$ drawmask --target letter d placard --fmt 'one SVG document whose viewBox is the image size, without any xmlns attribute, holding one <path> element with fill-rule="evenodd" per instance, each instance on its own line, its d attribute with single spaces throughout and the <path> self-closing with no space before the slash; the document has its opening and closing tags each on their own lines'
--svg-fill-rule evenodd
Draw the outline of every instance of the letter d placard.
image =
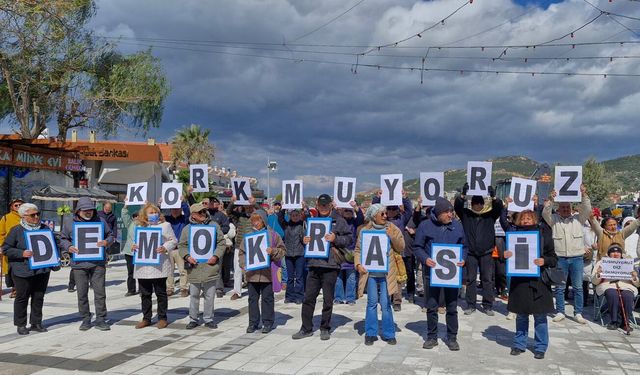
<svg viewBox="0 0 640 375">
<path fill-rule="evenodd" d="M 430 277 L 430 285 L 433 286 L 453 288 L 461 288 L 462 284 L 462 267 L 456 265 L 461 261 L 462 251 L 463 246 L 460 244 L 437 244 L 435 243 L 430 246 L 432 246 L 432 260 L 436 262 L 436 266 L 431 268 Z"/>
<path fill-rule="evenodd" d="M 28 251 L 33 251 L 33 256 L 29 258 L 29 265 L 31 270 L 43 268 L 59 266 L 60 261 L 52 230 L 47 229 L 40 230 L 26 231 L 24 233 Z"/>
</svg>

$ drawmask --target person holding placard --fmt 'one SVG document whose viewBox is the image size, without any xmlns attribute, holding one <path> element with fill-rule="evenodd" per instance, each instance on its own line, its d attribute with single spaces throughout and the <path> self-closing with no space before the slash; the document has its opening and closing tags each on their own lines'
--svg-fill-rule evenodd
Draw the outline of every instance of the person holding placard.
<svg viewBox="0 0 640 375">
<path fill-rule="evenodd" d="M 469 208 L 464 207 L 469 186 L 466 182 L 460 195 L 455 200 L 455 212 L 462 224 L 466 238 L 466 243 L 469 249 L 465 266 L 466 278 L 466 299 L 467 307 L 464 311 L 464 315 L 469 315 L 476 311 L 477 287 L 477 275 L 479 267 L 482 286 L 482 306 L 485 313 L 490 316 L 494 315 L 493 308 L 494 298 L 494 264 L 492 253 L 495 246 L 495 223 L 499 218 L 503 208 L 502 200 L 496 198 L 495 190 L 492 186 L 488 186 L 491 205 L 486 207 L 484 197 L 477 195 L 473 196 Z"/>
<path fill-rule="evenodd" d="M 135 327 L 137 330 L 151 325 L 152 311 L 152 293 L 155 293 L 157 300 L 157 312 L 158 320 L 157 327 L 160 329 L 166 328 L 168 324 L 167 318 L 168 302 L 166 283 L 168 276 L 171 271 L 171 263 L 167 254 L 176 248 L 178 241 L 169 223 L 165 221 L 160 212 L 159 208 L 152 204 L 148 203 L 143 206 L 138 216 L 138 221 L 139 227 L 146 228 L 157 228 L 161 230 L 161 236 L 158 247 L 150 250 L 158 254 L 159 261 L 159 265 L 147 264 L 135 264 L 134 277 L 138 280 L 141 299 L 141 307 L 143 318 Z M 141 243 L 133 243 L 132 250 L 137 253 L 140 248 Z"/>
<path fill-rule="evenodd" d="M 47 330 L 42 324 L 42 311 L 45 293 L 47 288 L 51 270 L 59 270 L 60 266 L 53 266 L 33 269 L 30 265 L 30 258 L 34 257 L 34 252 L 28 249 L 26 232 L 42 230 L 49 230 L 49 228 L 40 222 L 40 213 L 36 205 L 29 203 L 22 203 L 17 212 L 21 218 L 20 223 L 12 228 L 5 239 L 1 249 L 11 265 L 16 289 L 16 296 L 14 302 L 14 324 L 17 328 L 18 335 L 27 335 L 30 331 L 39 332 L 46 332 Z M 27 329 L 27 308 L 30 302 L 31 308 L 30 319 L 31 327 Z M 55 248 L 55 242 L 50 245 Z"/>
<path fill-rule="evenodd" d="M 441 197 L 437 197 L 435 206 L 431 209 L 430 218 L 421 222 L 416 231 L 413 250 L 420 263 L 425 266 L 424 270 L 425 278 L 425 294 L 427 294 L 427 339 L 423 345 L 423 349 L 432 349 L 438 345 L 437 337 L 438 333 L 438 310 L 440 293 L 444 293 L 446 312 L 447 338 L 445 343 L 451 351 L 461 350 L 457 341 L 458 325 L 457 301 L 459 289 L 455 288 L 431 285 L 431 268 L 436 267 L 432 244 L 445 244 L 462 245 L 463 249 L 460 257 L 460 261 L 456 263 L 454 268 L 456 272 L 461 272 L 460 267 L 464 266 L 466 253 L 465 236 L 461 223 L 454 219 L 454 207 L 449 201 Z"/>
<path fill-rule="evenodd" d="M 336 281 L 341 264 L 336 260 L 340 252 L 349 247 L 353 241 L 351 228 L 346 222 L 333 208 L 332 198 L 327 194 L 321 194 L 317 200 L 316 208 L 320 218 L 331 218 L 331 232 L 326 234 L 324 238 L 331 245 L 328 258 L 307 258 L 308 273 L 305 285 L 305 292 L 301 315 L 302 319 L 302 325 L 299 331 L 292 336 L 293 339 L 302 339 L 313 335 L 313 324 L 312 320 L 317 298 L 321 288 L 323 293 L 323 304 L 320 328 L 320 340 L 330 340 L 331 319 Z M 305 244 L 310 244 L 311 238 L 306 235 L 303 240 Z"/>
<path fill-rule="evenodd" d="M 357 287 L 356 283 L 357 277 L 354 264 L 346 261 L 342 263 L 340 271 L 337 278 L 334 296 L 334 303 L 345 303 L 349 305 L 356 305 Z M 364 224 L 365 218 L 362 210 L 355 201 L 350 201 L 351 208 L 339 208 L 338 210 L 347 223 L 352 229 L 353 237 L 353 241 L 347 250 L 354 251 L 358 233 L 357 229 Z"/>
<path fill-rule="evenodd" d="M 516 314 L 516 331 L 510 355 L 518 355 L 525 352 L 527 345 L 529 322 L 529 314 L 534 316 L 535 341 L 534 354 L 535 359 L 543 359 L 549 343 L 547 315 L 555 310 L 551 286 L 544 283 L 540 277 L 516 277 L 512 276 L 510 280 L 510 290 L 507 311 Z M 507 230 L 512 231 L 538 232 L 539 240 L 539 247 L 542 252 L 541 257 L 534 260 L 536 266 L 541 267 L 540 275 L 546 267 L 555 267 L 557 263 L 557 257 L 554 250 L 554 244 L 551 229 L 545 225 L 538 225 L 538 218 L 534 211 L 526 210 L 517 214 L 515 221 Z M 507 250 L 504 257 L 508 259 L 514 256 L 512 251 Z M 506 207 L 502 215 L 506 217 Z"/>
<path fill-rule="evenodd" d="M 596 234 L 598 247 L 597 260 L 599 260 L 604 256 L 606 256 L 609 246 L 615 243 L 619 244 L 626 255 L 625 242 L 627 238 L 637 231 L 640 226 L 640 219 L 633 220 L 625 227 L 619 230 L 616 218 L 612 216 L 605 216 L 599 226 L 594 217 L 590 217 L 589 220 L 591 227 Z"/>
<path fill-rule="evenodd" d="M 91 314 L 88 295 L 89 287 L 93 288 L 96 319 L 95 327 L 103 332 L 111 329 L 106 322 L 107 313 L 105 284 L 106 276 L 106 248 L 115 241 L 111 228 L 104 219 L 98 216 L 95 204 L 89 197 L 83 197 L 78 200 L 74 216 L 68 216 L 63 220 L 60 236 L 60 248 L 67 249 L 71 256 L 71 267 L 76 285 L 79 313 L 82 319 L 79 329 L 85 331 L 91 328 Z"/>
<path fill-rule="evenodd" d="M 167 295 L 170 296 L 175 293 L 175 281 L 173 271 L 177 266 L 179 274 L 179 279 L 180 297 L 187 297 L 189 294 L 189 290 L 187 272 L 184 264 L 184 260 L 178 253 L 177 249 L 169 253 L 170 260 L 172 264 L 172 269 L 167 280 Z M 183 230 L 190 222 L 190 209 L 188 203 L 183 199 L 181 199 L 181 208 L 169 208 L 169 215 L 164 215 L 165 219 L 171 226 L 178 241 L 181 241 L 181 237 Z"/>
<path fill-rule="evenodd" d="M 605 297 L 610 314 L 611 320 L 606 329 L 613 330 L 628 327 L 628 320 L 626 324 L 623 314 L 620 314 L 624 305 L 624 313 L 628 319 L 633 313 L 635 296 L 636 298 L 640 284 L 637 271 L 630 272 L 627 279 L 620 279 L 618 280 L 602 278 L 603 268 L 603 260 L 608 258 L 619 259 L 623 258 L 623 250 L 620 244 L 613 244 L 608 248 L 607 257 L 604 257 L 597 262 L 592 273 L 592 282 L 596 287 L 596 295 Z M 623 303 L 623 306 L 620 305 L 620 299 Z"/>
<path fill-rule="evenodd" d="M 274 304 L 274 293 L 272 284 L 273 276 L 270 263 L 268 267 L 255 270 L 247 270 L 246 275 L 248 292 L 249 324 L 246 330 L 247 333 L 252 333 L 261 328 L 259 323 L 262 323 L 262 333 L 267 334 L 272 330 L 275 319 Z M 268 244 L 266 250 L 270 262 L 278 262 L 286 255 L 286 247 L 279 234 L 267 226 L 267 218 L 265 212 L 262 210 L 251 214 L 250 219 L 253 231 L 255 232 L 266 230 Z M 240 247 L 240 264 L 243 269 L 247 269 L 245 253 L 250 250 L 246 248 L 244 240 Z M 261 297 L 261 309 L 258 303 Z"/>
<path fill-rule="evenodd" d="M 203 320 L 206 327 L 213 329 L 218 328 L 214 320 L 214 304 L 216 283 L 220 276 L 220 261 L 226 249 L 226 242 L 220 226 L 214 224 L 206 207 L 201 203 L 196 203 L 190 207 L 189 224 L 183 228 L 178 245 L 179 256 L 184 262 L 188 278 L 190 299 L 189 312 L 190 321 L 185 329 L 195 329 L 199 324 L 198 314 L 201 292 L 204 298 Z M 198 256 L 200 252 L 205 252 L 204 256 Z M 211 235 L 215 230 L 215 237 Z M 199 234 L 198 229 L 203 229 Z M 200 245 L 204 246 L 201 250 Z"/>
<path fill-rule="evenodd" d="M 123 225 L 127 232 L 127 236 L 122 251 L 124 255 L 127 269 L 127 292 L 124 297 L 133 296 L 139 294 L 136 287 L 137 283 L 134 277 L 134 271 L 135 267 L 133 259 L 133 255 L 132 245 L 134 244 L 135 236 L 135 229 L 137 225 L 137 219 L 140 212 L 135 212 L 131 214 L 126 206 L 121 208 L 121 218 Z"/>
<path fill-rule="evenodd" d="M 382 332 L 381 339 L 391 345 L 396 345 L 395 332 L 395 326 L 390 300 L 399 287 L 397 280 L 398 276 L 398 269 L 390 251 L 400 254 L 404 249 L 405 244 L 403 235 L 399 228 L 387 220 L 386 208 L 380 203 L 369 206 L 364 217 L 368 222 L 360 228 L 354 251 L 354 264 L 360 275 L 358 293 L 361 299 L 366 288 L 367 292 L 367 305 L 365 319 L 365 345 L 371 345 L 377 340 L 378 332 L 378 324 L 377 305 L 380 304 L 382 317 Z M 362 262 L 361 255 L 366 259 L 378 257 L 383 261 L 387 262 L 388 271 L 376 270 L 368 270 L 368 264 Z M 384 238 L 377 237 L 378 242 L 369 241 L 369 248 L 363 248 L 363 234 L 368 232 L 381 232 L 385 234 Z M 390 241 L 390 248 L 387 253 L 387 246 Z"/>
<path fill-rule="evenodd" d="M 10 230 L 15 226 L 19 225 L 21 221 L 21 217 L 18 213 L 19 207 L 25 202 L 21 199 L 17 198 L 10 201 L 9 206 L 9 212 L 0 218 L 0 246 L 2 246 Z M 10 267 L 10 264 L 6 255 L 1 255 L 2 266 L 1 269 L 6 282 L 6 286 L 12 288 L 10 298 L 16 298 L 16 290 L 14 285 Z"/>
<path fill-rule="evenodd" d="M 284 231 L 284 240 L 286 251 L 285 259 L 287 271 L 287 275 L 285 297 L 284 303 L 292 303 L 301 304 L 304 297 L 304 284 L 303 275 L 305 266 L 304 249 L 303 239 L 305 235 L 305 214 L 299 209 L 294 209 L 289 211 L 289 220 L 287 221 L 285 217 L 285 210 L 279 209 L 276 214 L 279 224 Z"/>
<path fill-rule="evenodd" d="M 552 203 L 557 195 L 555 191 L 551 191 L 550 198 L 545 201 L 542 216 L 545 221 L 552 229 L 555 251 L 558 257 L 558 267 L 563 270 L 565 281 L 570 275 L 574 296 L 574 320 L 582 325 L 587 323 L 582 314 L 584 304 L 583 277 L 584 264 L 583 259 L 586 252 L 590 252 L 590 248 L 584 246 L 584 236 L 583 225 L 588 219 L 591 213 L 591 204 L 584 185 L 580 186 L 582 201 L 577 208 L 578 214 L 572 214 L 571 202 L 559 202 L 556 213 L 552 213 Z M 556 315 L 553 319 L 554 322 L 561 322 L 565 317 L 565 284 L 555 286 Z"/>
</svg>

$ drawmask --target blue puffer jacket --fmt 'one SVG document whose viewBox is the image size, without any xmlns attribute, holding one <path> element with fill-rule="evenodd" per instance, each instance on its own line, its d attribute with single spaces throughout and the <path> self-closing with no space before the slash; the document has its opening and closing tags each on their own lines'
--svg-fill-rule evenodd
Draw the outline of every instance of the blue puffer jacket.
<svg viewBox="0 0 640 375">
<path fill-rule="evenodd" d="M 430 219 L 422 221 L 417 229 L 413 246 L 414 255 L 416 256 L 420 263 L 426 266 L 426 260 L 431 257 L 432 243 L 453 244 L 463 244 L 463 249 L 461 256 L 462 260 L 466 260 L 467 251 L 467 247 L 465 243 L 465 236 L 461 222 L 455 219 L 450 223 L 446 225 L 441 224 L 433 213 L 431 213 Z M 427 272 L 430 272 L 429 267 L 427 267 Z"/>
</svg>

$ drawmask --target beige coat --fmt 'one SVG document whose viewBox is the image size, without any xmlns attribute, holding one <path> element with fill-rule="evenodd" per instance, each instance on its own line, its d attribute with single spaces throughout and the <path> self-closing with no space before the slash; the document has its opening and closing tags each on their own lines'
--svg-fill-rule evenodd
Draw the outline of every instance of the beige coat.
<svg viewBox="0 0 640 375">
<path fill-rule="evenodd" d="M 269 247 L 272 251 L 270 258 L 270 262 L 276 262 L 282 259 L 286 253 L 286 249 L 283 241 L 279 234 L 272 229 L 268 229 L 269 243 Z M 246 272 L 246 282 L 263 282 L 267 283 L 272 282 L 272 269 L 270 267 L 264 269 Z M 240 267 L 244 270 L 246 266 L 244 239 L 240 244 L 239 251 L 239 261 Z"/>
<path fill-rule="evenodd" d="M 604 279 L 597 278 L 597 269 L 601 266 L 602 260 L 599 260 L 593 269 L 592 274 L 592 282 L 596 287 L 596 294 L 600 296 L 604 294 L 606 290 L 611 289 L 616 289 L 616 284 Z M 636 278 L 635 280 L 622 280 L 618 282 L 620 289 L 625 290 L 631 291 L 635 297 L 638 293 L 638 287 L 640 287 L 640 279 Z"/>
<path fill-rule="evenodd" d="M 391 230 L 390 240 L 392 253 L 390 255 L 389 262 L 389 271 L 386 276 L 387 282 L 387 291 L 390 296 L 397 292 L 398 288 L 398 284 L 397 280 L 398 276 L 398 270 L 396 264 L 396 257 L 393 255 L 401 255 L 405 246 L 404 237 L 399 228 L 389 221 L 388 225 Z M 357 269 L 360 263 L 361 253 L 361 230 L 373 230 L 373 223 L 367 223 L 359 228 L 356 244 L 354 251 L 354 265 Z M 363 275 L 361 274 L 359 278 L 358 289 L 358 295 L 361 299 L 367 286 L 368 278 L 368 273 Z"/>
</svg>

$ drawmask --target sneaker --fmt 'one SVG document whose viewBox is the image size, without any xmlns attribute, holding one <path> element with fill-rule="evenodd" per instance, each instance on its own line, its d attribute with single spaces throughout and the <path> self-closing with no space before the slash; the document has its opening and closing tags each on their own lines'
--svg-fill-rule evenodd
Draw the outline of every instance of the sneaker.
<svg viewBox="0 0 640 375">
<path fill-rule="evenodd" d="M 167 327 L 168 325 L 168 321 L 165 319 L 160 319 L 159 321 L 158 319 L 157 328 L 159 329 L 163 329 Z"/>
<path fill-rule="evenodd" d="M 576 314 L 574 318 L 576 322 L 580 323 L 581 324 L 586 324 L 587 322 L 582 315 L 583 314 Z"/>
<path fill-rule="evenodd" d="M 180 297 L 185 298 L 183 297 L 188 297 L 189 295 L 189 291 L 186 289 L 182 289 L 180 293 Z"/>
<path fill-rule="evenodd" d="M 559 322 L 565 319 L 565 314 L 563 313 L 557 313 L 555 317 L 551 320 L 554 322 Z"/>
<path fill-rule="evenodd" d="M 256 327 L 254 326 L 248 326 L 246 330 L 246 333 L 251 334 L 249 333 L 254 333 L 256 331 Z"/>
<path fill-rule="evenodd" d="M 383 342 L 384 340 L 387 344 L 391 345 L 395 345 L 397 344 L 397 340 L 394 338 L 390 338 L 388 339 L 383 337 L 382 340 Z"/>
<path fill-rule="evenodd" d="M 423 349 L 431 349 L 437 346 L 438 344 L 438 343 L 437 339 L 429 339 L 423 343 Z"/>
<path fill-rule="evenodd" d="M 460 349 L 460 347 L 457 341 L 458 340 L 452 339 L 454 340 L 448 340 L 444 343 L 446 344 L 450 351 L 459 351 Z"/>
<path fill-rule="evenodd" d="M 421 310 L 422 313 L 427 313 L 427 308 L 426 307 L 422 307 Z"/>
<path fill-rule="evenodd" d="M 491 309 L 485 309 L 485 311 L 484 311 L 487 316 L 495 316 L 495 312 Z"/>
<path fill-rule="evenodd" d="M 137 292 L 127 292 L 124 296 L 126 297 L 133 296 L 137 294 Z"/>
<path fill-rule="evenodd" d="M 17 329 L 17 333 L 20 335 L 25 335 L 29 334 L 29 329 L 25 326 L 19 326 Z"/>
<path fill-rule="evenodd" d="M 393 307 L 393 311 L 396 312 L 400 312 L 401 310 L 401 305 L 399 304 L 394 304 Z"/>
<path fill-rule="evenodd" d="M 79 328 L 80 331 L 86 331 L 90 329 L 92 327 L 91 322 L 90 320 L 83 320 Z"/>
<path fill-rule="evenodd" d="M 264 326 L 261 331 L 262 334 L 267 334 L 273 330 L 274 329 L 270 326 Z"/>
<path fill-rule="evenodd" d="M 407 297 L 407 301 L 412 304 L 413 304 L 415 300 L 413 295 Z"/>
<path fill-rule="evenodd" d="M 204 324 L 207 328 L 213 329 L 217 329 L 218 327 L 218 326 L 215 322 L 211 321 Z"/>
<path fill-rule="evenodd" d="M 231 296 L 230 300 L 231 299 L 233 301 L 241 298 L 241 296 L 239 294 L 235 293 Z M 287 301 L 284 302 L 287 303 Z"/>
<path fill-rule="evenodd" d="M 445 307 L 438 307 L 438 314 L 442 314 L 442 315 L 446 313 L 446 311 Z"/>
<path fill-rule="evenodd" d="M 516 318 L 516 314 L 512 312 L 509 312 L 507 316 L 506 317 L 507 320 L 514 320 Z"/>
<path fill-rule="evenodd" d="M 312 331 L 308 332 L 306 332 L 301 329 L 298 332 L 292 335 L 292 339 L 295 340 L 301 339 L 313 336 L 313 332 Z"/>
<path fill-rule="evenodd" d="M 76 291 L 75 288 L 69 288 L 67 289 L 68 293 L 74 293 Z"/>
<path fill-rule="evenodd" d="M 534 354 L 534 358 L 537 359 L 544 359 L 545 353 L 543 352 L 535 352 Z"/>
<path fill-rule="evenodd" d="M 330 339 L 330 331 L 328 330 L 321 330 L 320 337 L 322 341 L 325 341 Z"/>
<path fill-rule="evenodd" d="M 185 329 L 189 330 L 198 327 L 198 323 L 196 322 L 192 321 L 190 322 L 186 325 Z"/>
<path fill-rule="evenodd" d="M 95 325 L 96 329 L 100 330 L 101 331 L 109 331 L 110 329 L 110 327 L 106 322 L 102 321 L 97 321 Z"/>
<path fill-rule="evenodd" d="M 32 324 L 30 328 L 29 326 L 29 331 L 33 331 L 41 333 L 47 332 L 48 330 L 41 324 Z"/>
<path fill-rule="evenodd" d="M 519 355 L 525 352 L 526 351 L 518 348 L 512 348 L 510 354 L 510 355 L 515 356 Z"/>
<path fill-rule="evenodd" d="M 469 315 L 473 314 L 476 310 L 475 308 L 468 308 L 464 310 L 464 315 Z"/>
<path fill-rule="evenodd" d="M 377 337 L 375 336 L 365 336 L 365 342 L 364 340 L 365 345 L 369 346 L 373 345 L 373 344 L 377 339 Z"/>
<path fill-rule="evenodd" d="M 135 329 L 141 329 L 151 325 L 151 322 L 143 319 L 143 320 L 136 324 Z"/>
</svg>

